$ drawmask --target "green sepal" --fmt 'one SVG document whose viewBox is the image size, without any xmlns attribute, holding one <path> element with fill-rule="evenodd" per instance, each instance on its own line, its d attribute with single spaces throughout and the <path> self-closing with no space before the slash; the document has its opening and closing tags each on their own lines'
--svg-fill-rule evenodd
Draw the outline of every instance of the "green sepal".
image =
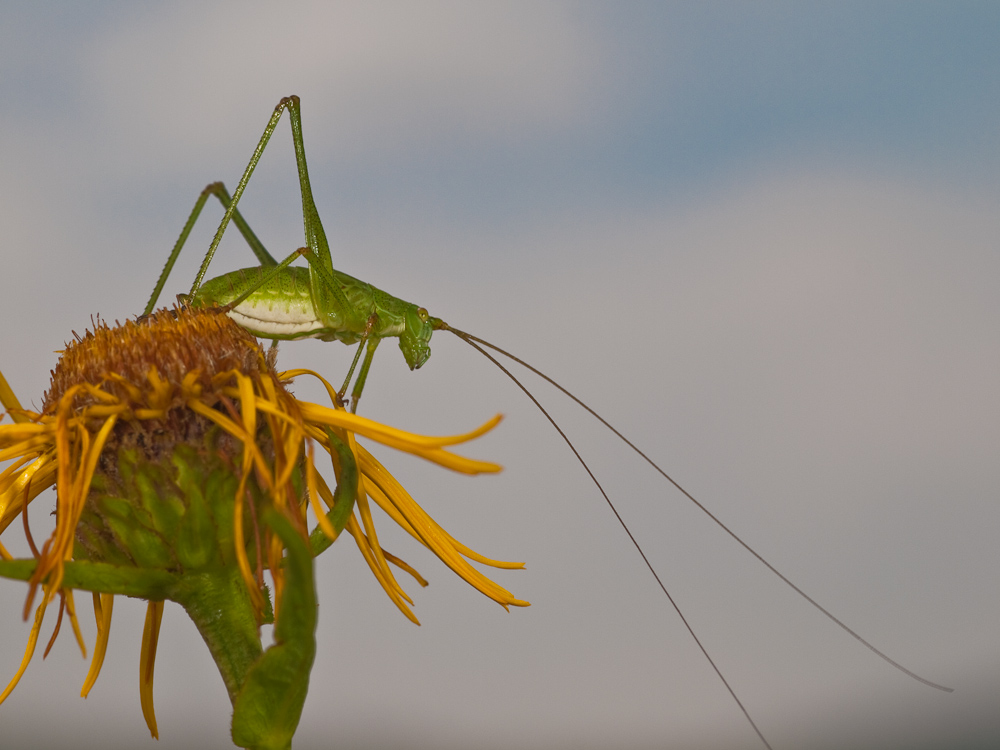
<svg viewBox="0 0 1000 750">
<path fill-rule="evenodd" d="M 214 520 L 215 530 L 215 546 L 222 561 L 228 565 L 235 564 L 235 550 L 234 525 L 235 509 L 233 500 L 238 486 L 238 479 L 230 470 L 210 472 L 204 482 L 205 489 L 204 494 L 207 501 L 207 506 Z M 250 544 L 246 550 L 252 565 L 255 560 L 255 546 Z M 256 482 L 250 481 L 248 485 L 252 492 L 257 490 Z M 225 498 L 227 502 L 220 502 L 220 498 Z M 260 496 L 255 494 L 255 502 Z"/>
<path fill-rule="evenodd" d="M 238 484 L 231 462 L 214 449 L 216 439 L 210 434 L 201 447 L 177 443 L 161 461 L 148 460 L 135 449 L 119 449 L 116 476 L 96 474 L 76 532 L 75 558 L 175 571 L 197 571 L 209 566 L 234 563 L 236 557 L 233 545 L 233 500 Z M 252 480 L 248 486 L 256 502 L 262 495 Z M 254 545 L 248 544 L 247 554 L 255 559 Z"/>
<path fill-rule="evenodd" d="M 122 451 L 119 457 L 118 467 L 123 479 L 123 485 L 127 487 L 132 481 L 137 489 L 139 503 L 148 515 L 150 526 L 167 539 L 173 538 L 179 523 L 185 512 L 185 503 L 168 489 L 172 487 L 165 469 L 153 462 L 143 461 L 137 450 Z M 183 446 L 177 446 L 175 450 L 182 450 Z"/>
<path fill-rule="evenodd" d="M 186 503 L 186 509 L 178 525 L 174 550 L 181 565 L 186 569 L 199 569 L 209 564 L 212 560 L 228 557 L 222 549 L 231 538 L 230 525 L 218 524 L 213 514 L 213 505 L 218 512 L 221 505 L 231 505 L 220 500 L 235 495 L 237 481 L 232 474 L 213 471 L 206 477 L 198 470 L 202 463 L 197 455 L 187 455 L 189 450 L 186 446 L 175 451 L 172 460 L 177 472 L 175 482 Z M 226 529 L 225 539 L 219 540 L 221 529 Z"/>
<path fill-rule="evenodd" d="M 136 565 L 143 568 L 157 568 L 168 569 L 174 566 L 173 556 L 167 543 L 150 525 L 150 520 L 141 508 L 137 508 L 131 501 L 116 497 L 103 496 L 96 498 L 97 507 L 107 526 L 121 545 L 130 552 Z"/>
<path fill-rule="evenodd" d="M 100 515 L 92 504 L 86 504 L 82 510 L 80 520 L 77 526 L 74 544 L 74 560 L 85 560 L 99 558 L 102 562 L 115 566 L 134 566 L 133 558 L 127 551 L 114 543 L 112 538 L 110 543 L 104 522 Z"/>
<path fill-rule="evenodd" d="M 186 569 L 200 569 L 207 565 L 215 555 L 213 545 L 216 529 L 210 512 L 204 502 L 192 502 L 184 516 L 179 526 L 174 550 L 181 565 Z"/>
</svg>

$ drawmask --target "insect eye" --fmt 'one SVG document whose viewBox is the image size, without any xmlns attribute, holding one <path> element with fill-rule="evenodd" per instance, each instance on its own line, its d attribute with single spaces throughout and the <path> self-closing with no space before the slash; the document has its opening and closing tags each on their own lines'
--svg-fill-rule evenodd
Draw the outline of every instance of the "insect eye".
<svg viewBox="0 0 1000 750">
<path fill-rule="evenodd" d="M 418 316 L 422 322 L 427 322 L 430 316 L 426 309 L 421 307 L 422 308 L 418 308 L 417 313 Z"/>
</svg>

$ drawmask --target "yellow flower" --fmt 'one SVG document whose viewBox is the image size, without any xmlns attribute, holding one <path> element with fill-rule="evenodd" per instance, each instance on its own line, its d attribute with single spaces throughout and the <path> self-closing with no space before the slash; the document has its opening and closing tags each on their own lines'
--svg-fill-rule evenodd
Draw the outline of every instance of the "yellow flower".
<svg viewBox="0 0 1000 750">
<path fill-rule="evenodd" d="M 306 510 L 311 505 L 319 527 L 311 536 L 312 552 L 317 555 L 345 529 L 351 534 L 382 587 L 403 613 L 414 622 L 410 599 L 391 573 L 390 563 L 426 582 L 405 563 L 380 548 L 368 499 L 469 583 L 505 607 L 527 605 L 480 573 L 469 561 L 501 568 L 523 568 L 523 564 L 489 560 L 459 543 L 430 518 L 395 479 L 355 438 L 359 436 L 469 475 L 501 470 L 497 465 L 460 457 L 447 449 L 486 433 L 500 421 L 499 415 L 474 431 L 453 437 L 427 437 L 408 433 L 344 411 L 331 385 L 316 373 L 300 370 L 279 373 L 253 337 L 216 310 L 169 310 L 113 328 L 99 321 L 94 330 L 70 343 L 62 354 L 40 413 L 23 409 L 0 374 L 0 400 L 15 423 L 0 425 L 0 462 L 11 462 L 0 474 L 0 535 L 20 515 L 35 560 L 0 563 L 4 575 L 29 580 L 25 619 L 40 589 L 41 595 L 22 665 L 0 697 L 1 702 L 12 691 L 31 659 L 47 607 L 57 596 L 84 651 L 72 596 L 73 588 L 92 589 L 98 626 L 97 644 L 82 692 L 85 697 L 99 673 L 106 648 L 115 590 L 149 599 L 142 645 L 140 695 L 143 712 L 153 736 L 157 736 L 152 701 L 153 668 L 159 624 L 170 582 L 213 561 L 233 562 L 259 623 L 269 618 L 270 606 L 262 574 L 269 569 L 274 586 L 274 618 L 280 620 L 287 544 L 261 518 L 267 511 L 281 514 L 304 540 L 309 538 Z M 55 529 L 38 549 L 28 527 L 25 506 L 52 484 L 56 486 Z M 320 379 L 330 396 L 333 408 L 297 400 L 285 387 L 292 378 L 306 374 Z M 330 455 L 338 485 L 333 492 L 313 464 L 315 443 Z M 131 570 L 142 576 L 102 588 L 98 582 Z M 0 554 L 6 562 L 13 558 L 0 543 Z M 220 665 L 232 698 L 234 689 Z"/>
</svg>

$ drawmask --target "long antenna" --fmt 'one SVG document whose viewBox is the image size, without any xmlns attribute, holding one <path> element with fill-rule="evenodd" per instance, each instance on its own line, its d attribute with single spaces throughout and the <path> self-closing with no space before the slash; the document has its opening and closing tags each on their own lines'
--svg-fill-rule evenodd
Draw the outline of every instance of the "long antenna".
<svg viewBox="0 0 1000 750">
<path fill-rule="evenodd" d="M 562 430 L 538 401 L 513 375 L 481 346 L 490 348 L 522 366 L 552 385 L 583 408 L 620 439 L 745 549 L 782 581 L 839 627 L 883 660 L 911 678 L 932 688 L 946 692 L 953 692 L 953 688 L 938 684 L 924 678 L 903 666 L 870 643 L 786 577 L 677 482 L 646 454 L 585 402 L 547 375 L 520 358 L 485 340 L 450 326 L 442 321 L 439 325 L 441 329 L 450 331 L 488 358 L 524 392 L 549 421 L 569 446 L 605 499 L 648 567 L 682 619 L 701 649 L 765 744 L 767 743 L 695 635 L 643 552 L 622 518 L 593 474 Z"/>
<path fill-rule="evenodd" d="M 482 348 L 477 341 L 510 357 L 510 355 L 487 342 L 441 323 L 445 330 L 450 330 L 488 359 L 513 381 L 528 397 L 552 425 L 568 446 L 598 489 L 609 507 L 659 586 L 668 599 L 691 636 L 738 706 L 762 742 L 770 750 L 774 750 L 764 736 L 735 692 L 698 637 L 677 603 L 662 581 L 631 531 L 604 489 L 585 461 L 565 433 L 531 392 L 505 367 L 494 357 Z"/>
</svg>

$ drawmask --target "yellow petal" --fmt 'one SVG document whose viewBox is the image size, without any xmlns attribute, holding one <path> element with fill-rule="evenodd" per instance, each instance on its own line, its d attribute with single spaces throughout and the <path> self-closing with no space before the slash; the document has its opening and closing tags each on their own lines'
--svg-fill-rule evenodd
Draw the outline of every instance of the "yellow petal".
<svg viewBox="0 0 1000 750">
<path fill-rule="evenodd" d="M 81 697 L 86 698 L 98 678 L 105 656 L 109 637 L 114 598 L 113 594 L 100 594 L 94 593 L 95 613 L 98 630 L 94 653 L 89 671 L 81 690 Z"/>
<path fill-rule="evenodd" d="M 158 638 L 164 605 L 164 601 L 150 601 L 147 606 L 147 610 L 143 632 L 140 660 L 140 700 L 143 716 L 154 739 L 158 739 L 158 735 L 153 702 L 153 685 L 154 669 Z"/>
</svg>

